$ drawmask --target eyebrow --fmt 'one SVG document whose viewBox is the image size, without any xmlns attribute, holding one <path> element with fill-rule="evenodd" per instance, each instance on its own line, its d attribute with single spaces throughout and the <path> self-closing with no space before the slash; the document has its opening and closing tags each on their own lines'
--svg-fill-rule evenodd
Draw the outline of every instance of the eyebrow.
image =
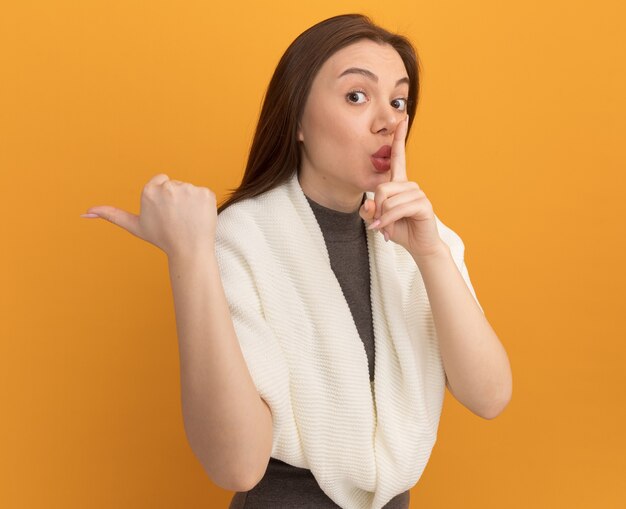
<svg viewBox="0 0 626 509">
<path fill-rule="evenodd" d="M 359 74 L 364 76 L 375 82 L 378 82 L 378 78 L 375 74 L 370 71 L 366 69 L 352 67 L 347 69 L 341 73 L 338 77 L 339 78 L 349 74 Z M 408 76 L 400 79 L 396 83 L 396 87 L 403 83 L 410 84 Z"/>
</svg>

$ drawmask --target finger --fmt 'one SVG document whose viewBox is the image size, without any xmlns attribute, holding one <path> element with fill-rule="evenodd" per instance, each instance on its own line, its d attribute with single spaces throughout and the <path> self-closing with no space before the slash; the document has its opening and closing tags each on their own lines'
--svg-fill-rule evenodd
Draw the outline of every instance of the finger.
<svg viewBox="0 0 626 509">
<path fill-rule="evenodd" d="M 148 186 L 152 185 L 156 186 L 160 186 L 163 182 L 167 182 L 170 178 L 164 173 L 160 173 L 149 179 L 146 185 Z"/>
<path fill-rule="evenodd" d="M 374 228 L 370 228 L 374 223 L 367 229 L 378 229 L 381 231 L 396 221 L 405 217 L 413 216 L 420 210 L 421 204 L 414 201 L 411 201 L 395 207 L 384 214 L 378 221 L 379 221 Z"/>
<path fill-rule="evenodd" d="M 408 114 L 404 120 L 399 123 L 395 131 L 394 138 L 392 144 L 392 148 L 390 160 L 391 168 L 391 181 L 396 181 L 400 182 L 408 180 L 406 172 L 405 141 L 408 128 Z"/>
<path fill-rule="evenodd" d="M 390 199 L 390 198 L 407 190 L 411 186 L 406 182 L 395 182 L 391 181 L 380 185 L 379 185 L 375 192 L 374 199 L 375 203 L 374 218 L 379 219 L 383 213 L 384 203 L 388 204 L 384 206 L 390 205 L 385 201 Z"/>
<path fill-rule="evenodd" d="M 376 206 L 375 201 L 370 199 L 366 199 L 359 211 L 360 217 L 368 223 L 373 219 L 376 210 Z"/>
<path fill-rule="evenodd" d="M 87 210 L 87 214 L 96 214 L 100 217 L 127 230 L 131 233 L 141 238 L 139 231 L 139 216 L 111 206 L 95 206 L 97 207 L 92 207 Z"/>
<path fill-rule="evenodd" d="M 381 232 L 389 223 L 390 212 L 399 206 L 418 200 L 426 196 L 420 188 L 413 188 L 418 185 L 412 181 L 408 183 L 388 183 L 383 185 L 386 187 L 393 187 L 398 188 L 398 191 L 384 201 L 384 205 L 382 205 L 375 218 L 380 220 L 374 228 L 379 228 Z M 393 233 L 387 227 L 387 231 L 391 234 Z M 407 185 L 412 188 L 407 189 Z M 383 207 L 385 210 L 381 211 Z"/>
</svg>

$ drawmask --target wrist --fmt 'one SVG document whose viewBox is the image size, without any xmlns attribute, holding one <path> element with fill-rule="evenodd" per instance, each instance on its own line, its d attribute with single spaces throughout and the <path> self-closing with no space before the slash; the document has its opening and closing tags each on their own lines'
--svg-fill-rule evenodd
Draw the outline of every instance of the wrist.
<svg viewBox="0 0 626 509">
<path fill-rule="evenodd" d="M 215 258 L 215 249 L 214 245 L 207 245 L 205 246 L 172 251 L 167 253 L 168 262 L 169 264 L 190 263 L 201 260 L 205 261 L 208 259 Z"/>
<path fill-rule="evenodd" d="M 432 262 L 451 257 L 451 251 L 448 245 L 441 239 L 438 244 L 434 246 L 430 249 L 426 251 L 418 253 L 410 252 L 411 255 L 418 266 L 421 266 Z"/>
</svg>

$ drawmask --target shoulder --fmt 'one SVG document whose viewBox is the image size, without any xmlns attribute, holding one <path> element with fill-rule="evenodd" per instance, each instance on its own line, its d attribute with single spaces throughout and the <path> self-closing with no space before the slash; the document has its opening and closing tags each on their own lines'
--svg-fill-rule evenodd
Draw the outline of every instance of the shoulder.
<svg viewBox="0 0 626 509">
<path fill-rule="evenodd" d="M 223 285 L 226 292 L 232 287 L 239 288 L 240 282 L 247 281 L 251 276 L 251 269 L 254 265 L 254 261 L 262 251 L 262 245 L 264 236 L 259 226 L 255 212 L 257 208 L 256 201 L 253 197 L 235 203 L 218 214 L 217 219 L 214 242 L 216 259 L 219 267 Z"/>
<path fill-rule="evenodd" d="M 264 238 L 272 229 L 280 210 L 284 210 L 284 205 L 280 204 L 285 201 L 284 191 L 280 186 L 253 197 L 246 198 L 231 205 L 217 215 L 215 236 L 216 244 L 223 246 L 248 246 L 264 242 Z"/>
<path fill-rule="evenodd" d="M 295 181 L 291 178 L 266 191 L 259 195 L 243 199 L 229 206 L 217 216 L 216 235 L 220 236 L 237 232 L 270 228 L 274 222 L 284 219 L 284 215 L 294 212 L 293 198 L 290 193 Z"/>
<path fill-rule="evenodd" d="M 255 212 L 259 210 L 257 197 L 254 198 L 247 198 L 231 205 L 217 215 L 216 234 L 223 234 L 236 227 L 248 227 L 254 225 Z"/>
<path fill-rule="evenodd" d="M 435 216 L 438 232 L 441 238 L 448 246 L 450 248 L 451 254 L 460 270 L 462 268 L 465 248 L 464 243 L 459 234 L 458 234 L 452 229 L 441 221 L 439 217 L 435 213 Z"/>
<path fill-rule="evenodd" d="M 464 250 L 464 243 L 459 235 L 453 230 L 448 226 L 442 222 L 440 218 L 435 214 L 435 217 L 439 235 L 442 239 L 451 249 L 456 250 Z"/>
</svg>

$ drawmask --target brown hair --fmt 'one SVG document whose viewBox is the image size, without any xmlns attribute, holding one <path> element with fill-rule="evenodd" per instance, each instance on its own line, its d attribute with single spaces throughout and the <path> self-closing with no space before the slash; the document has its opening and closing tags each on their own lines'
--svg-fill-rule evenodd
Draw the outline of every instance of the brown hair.
<svg viewBox="0 0 626 509">
<path fill-rule="evenodd" d="M 311 27 L 297 37 L 287 49 L 278 63 L 267 90 L 241 184 L 218 208 L 218 214 L 238 201 L 259 195 L 272 189 L 289 179 L 300 166 L 300 149 L 297 137 L 297 128 L 314 78 L 324 62 L 338 50 L 362 39 L 367 39 L 383 44 L 389 44 L 398 52 L 406 68 L 410 82 L 407 110 L 409 117 L 409 133 L 417 105 L 419 90 L 419 63 L 415 50 L 407 38 L 390 32 L 376 25 L 366 16 L 359 14 L 346 14 L 327 19 Z"/>
</svg>

